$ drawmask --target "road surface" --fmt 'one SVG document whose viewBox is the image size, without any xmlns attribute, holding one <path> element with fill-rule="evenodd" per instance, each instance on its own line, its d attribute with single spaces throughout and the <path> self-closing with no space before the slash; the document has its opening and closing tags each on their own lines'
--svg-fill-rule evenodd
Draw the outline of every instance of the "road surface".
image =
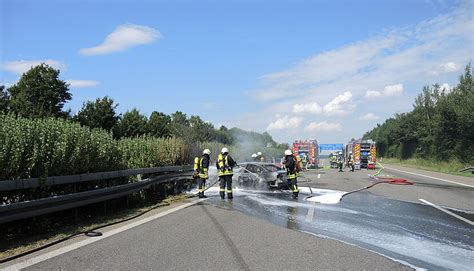
<svg viewBox="0 0 474 271">
<path fill-rule="evenodd" d="M 473 203 L 474 193 L 473 188 L 415 175 L 406 177 L 417 183 L 413 186 L 377 185 L 369 190 L 345 196 L 339 204 L 321 204 L 305 200 L 304 196 L 310 193 L 304 180 L 310 180 L 310 185 L 315 195 L 348 191 L 366 186 L 372 182 L 367 176 L 367 170 L 340 173 L 335 170 L 319 170 L 304 173 L 305 178 L 300 178 L 301 196 L 297 201 L 291 199 L 291 193 L 279 191 L 258 191 L 246 188 L 236 188 L 234 201 L 219 199 L 217 187 L 207 191 L 208 199 L 203 201 L 192 200 L 171 207 L 158 210 L 139 221 L 104 229 L 104 236 L 94 240 L 82 237 L 15 261 L 0 267 L 21 268 L 32 270 L 44 269 L 91 270 L 147 270 L 151 269 L 174 270 L 315 270 L 319 269 L 374 270 L 407 270 L 417 267 L 433 270 L 469 270 L 474 264 L 474 238 L 472 225 L 419 201 L 420 198 L 447 207 L 468 221 L 473 221 Z"/>
</svg>

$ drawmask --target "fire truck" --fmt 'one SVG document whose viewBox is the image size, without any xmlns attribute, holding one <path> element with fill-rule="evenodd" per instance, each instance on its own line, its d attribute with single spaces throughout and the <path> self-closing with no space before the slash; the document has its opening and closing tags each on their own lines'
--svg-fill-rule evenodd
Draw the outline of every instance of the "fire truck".
<svg viewBox="0 0 474 271">
<path fill-rule="evenodd" d="M 293 144 L 293 148 L 294 152 L 298 154 L 303 162 L 303 166 L 307 168 L 317 168 L 318 164 L 318 160 L 319 152 L 318 144 L 316 140 L 296 140 Z"/>
<path fill-rule="evenodd" d="M 349 142 L 346 146 L 345 155 L 345 160 L 347 164 L 351 156 L 353 160 L 355 169 L 367 168 L 368 169 L 375 169 L 376 157 L 376 142 L 370 139 L 364 140 L 358 139 L 360 140 L 354 140 Z"/>
</svg>

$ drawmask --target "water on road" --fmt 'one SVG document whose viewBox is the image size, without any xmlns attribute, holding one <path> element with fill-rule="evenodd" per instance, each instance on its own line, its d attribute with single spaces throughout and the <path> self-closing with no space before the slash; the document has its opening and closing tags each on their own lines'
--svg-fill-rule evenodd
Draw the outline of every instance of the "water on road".
<svg viewBox="0 0 474 271">
<path fill-rule="evenodd" d="M 291 194 L 286 191 L 263 191 L 240 189 L 236 188 L 233 200 L 221 200 L 218 194 L 218 189 L 213 187 L 206 192 L 209 202 L 223 208 L 231 208 L 287 228 L 322 237 L 332 238 L 370 250 L 414 267 L 432 270 L 471 270 L 474 265 L 474 238 L 473 233 L 474 227 L 428 205 L 395 200 L 377 196 L 364 192 L 349 195 L 340 202 L 336 199 L 345 192 L 312 188 L 314 198 L 304 199 L 310 192 L 307 187 L 300 187 L 300 198 L 296 200 L 291 199 Z M 474 213 L 457 213 L 472 220 Z M 315 248 L 316 254 L 319 248 Z"/>
</svg>

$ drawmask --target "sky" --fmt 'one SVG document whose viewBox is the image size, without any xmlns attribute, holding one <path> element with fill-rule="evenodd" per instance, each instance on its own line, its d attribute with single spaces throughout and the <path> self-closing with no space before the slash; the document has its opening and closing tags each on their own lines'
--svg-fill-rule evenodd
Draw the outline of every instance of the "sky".
<svg viewBox="0 0 474 271">
<path fill-rule="evenodd" d="M 241 0 L 228 1 L 74 0 L 1 0 L 0 8 L 0 85 L 12 86 L 29 67 L 43 62 L 60 70 L 60 78 L 68 82 L 73 99 L 64 106 L 77 113 L 85 101 L 108 96 L 119 104 L 119 114 L 137 107 L 145 116 L 156 110 L 169 114 L 179 110 L 189 115 L 197 115 L 217 126 L 237 127 L 258 132 L 268 131 L 276 141 L 289 143 L 297 139 L 316 139 L 321 143 L 345 143 L 352 138 L 357 138 L 394 114 L 410 111 L 415 97 L 425 85 L 440 84 L 448 90 L 455 85 L 465 66 L 474 58 L 473 1 L 439 0 L 285 1 Z"/>
</svg>

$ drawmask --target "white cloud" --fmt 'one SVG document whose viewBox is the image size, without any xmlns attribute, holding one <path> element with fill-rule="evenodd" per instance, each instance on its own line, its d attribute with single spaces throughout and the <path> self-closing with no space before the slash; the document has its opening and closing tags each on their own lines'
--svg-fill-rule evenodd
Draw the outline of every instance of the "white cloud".
<svg viewBox="0 0 474 271">
<path fill-rule="evenodd" d="M 366 91 L 365 97 L 368 98 L 375 98 L 382 97 L 382 93 L 379 91 L 372 91 L 368 90 L 370 91 Z"/>
<path fill-rule="evenodd" d="M 74 80 L 70 79 L 72 80 L 66 80 L 66 82 L 70 84 L 70 87 L 75 88 L 82 88 L 95 86 L 99 84 L 99 82 L 98 81 L 88 80 Z"/>
<path fill-rule="evenodd" d="M 440 85 L 440 89 L 446 92 L 447 93 L 451 92 L 454 88 L 454 86 L 452 86 L 447 83 L 444 83 Z"/>
<path fill-rule="evenodd" d="M 342 131 L 342 127 L 341 124 L 337 123 L 329 123 L 325 121 L 319 123 L 313 122 L 309 123 L 305 128 L 306 131 L 312 131 L 310 132 L 318 131 L 322 132 L 333 131 Z"/>
<path fill-rule="evenodd" d="M 1 66 L 2 70 L 3 70 L 20 75 L 27 71 L 31 68 L 39 65 L 42 63 L 44 63 L 56 69 L 58 69 L 62 70 L 66 69 L 66 65 L 63 63 L 59 61 L 50 59 L 46 59 L 44 60 L 25 60 L 11 61 L 3 62 Z"/>
<path fill-rule="evenodd" d="M 443 68 L 444 72 L 454 72 L 459 70 L 458 64 L 457 66 L 454 62 L 447 62 L 449 63 L 445 63 L 440 66 Z"/>
<path fill-rule="evenodd" d="M 395 85 L 389 85 L 384 88 L 383 93 L 382 91 L 383 96 L 390 97 L 394 96 L 398 96 L 402 94 L 404 87 L 403 89 L 403 84 L 397 84 Z"/>
<path fill-rule="evenodd" d="M 337 96 L 330 101 L 323 107 L 322 107 L 316 102 L 304 104 L 293 104 L 293 113 L 308 113 L 319 114 L 324 113 L 327 115 L 343 115 L 349 113 L 354 109 L 354 105 L 352 103 L 352 93 L 349 91 L 347 91 L 342 94 Z"/>
<path fill-rule="evenodd" d="M 371 112 L 376 115 L 384 115 L 411 110 L 414 97 L 422 90 L 423 86 L 444 82 L 454 82 L 462 71 L 462 67 L 474 57 L 471 44 L 474 44 L 474 25 L 472 15 L 472 3 L 466 0 L 449 11 L 427 20 L 421 21 L 416 24 L 400 27 L 395 26 L 370 38 L 353 42 L 327 51 L 315 51 L 313 55 L 309 55 L 288 68 L 262 75 L 259 79 L 259 85 L 247 93 L 260 106 L 258 113 L 248 112 L 251 117 L 241 117 L 240 123 L 259 129 L 274 120 L 275 113 L 291 115 L 297 113 L 320 112 L 310 104 L 316 101 L 323 109 L 322 115 L 328 112 L 354 111 L 355 107 L 365 105 L 365 95 L 372 98 L 385 98 L 371 104 Z M 367 121 L 366 126 L 360 125 L 358 113 L 344 116 L 344 131 L 351 134 L 344 135 L 347 138 L 360 136 L 370 128 Z M 352 100 L 343 106 L 330 106 L 333 99 L 347 91 L 352 94 Z M 278 138 L 287 138 L 290 142 L 293 137 L 286 131 L 276 131 L 271 134 Z M 333 138 L 324 138 L 320 141 L 333 141 Z M 334 122 L 340 121 L 336 115 Z M 305 135 L 304 129 L 298 131 Z M 456 68 L 458 72 L 451 72 Z M 438 71 L 435 75 L 433 71 Z M 313 121 L 323 121 L 318 119 Z"/>
<path fill-rule="evenodd" d="M 301 104 L 295 104 L 293 107 L 293 113 L 310 113 L 319 114 L 323 112 L 322 108 L 318 103 L 314 102 L 315 103 Z"/>
<path fill-rule="evenodd" d="M 403 84 L 397 84 L 393 85 L 389 85 L 384 87 L 383 91 L 372 91 L 370 90 L 365 92 L 365 98 L 370 99 L 372 99 L 382 97 L 389 97 L 400 96 L 403 92 L 404 89 Z"/>
<path fill-rule="evenodd" d="M 153 28 L 145 26 L 130 24 L 125 24 L 117 27 L 113 32 L 109 34 L 101 44 L 97 46 L 88 48 L 84 48 L 79 51 L 81 55 L 87 56 L 108 54 L 116 52 L 123 51 L 135 46 L 147 44 L 151 43 L 158 39 L 162 37 L 161 33 L 157 30 Z"/>
<path fill-rule="evenodd" d="M 376 120 L 381 118 L 372 113 L 368 113 L 365 115 L 360 117 L 359 119 L 362 120 Z"/>
<path fill-rule="evenodd" d="M 299 126 L 303 120 L 301 117 L 289 117 L 286 115 L 284 116 L 279 118 L 275 121 L 270 123 L 267 128 L 267 130 L 278 130 L 290 128 L 295 128 L 299 127 Z"/>
<path fill-rule="evenodd" d="M 328 115 L 342 115 L 351 112 L 353 109 L 353 105 L 351 104 L 350 103 L 352 99 L 352 93 L 348 91 L 347 91 L 342 94 L 336 97 L 323 107 L 324 113 Z"/>
</svg>

